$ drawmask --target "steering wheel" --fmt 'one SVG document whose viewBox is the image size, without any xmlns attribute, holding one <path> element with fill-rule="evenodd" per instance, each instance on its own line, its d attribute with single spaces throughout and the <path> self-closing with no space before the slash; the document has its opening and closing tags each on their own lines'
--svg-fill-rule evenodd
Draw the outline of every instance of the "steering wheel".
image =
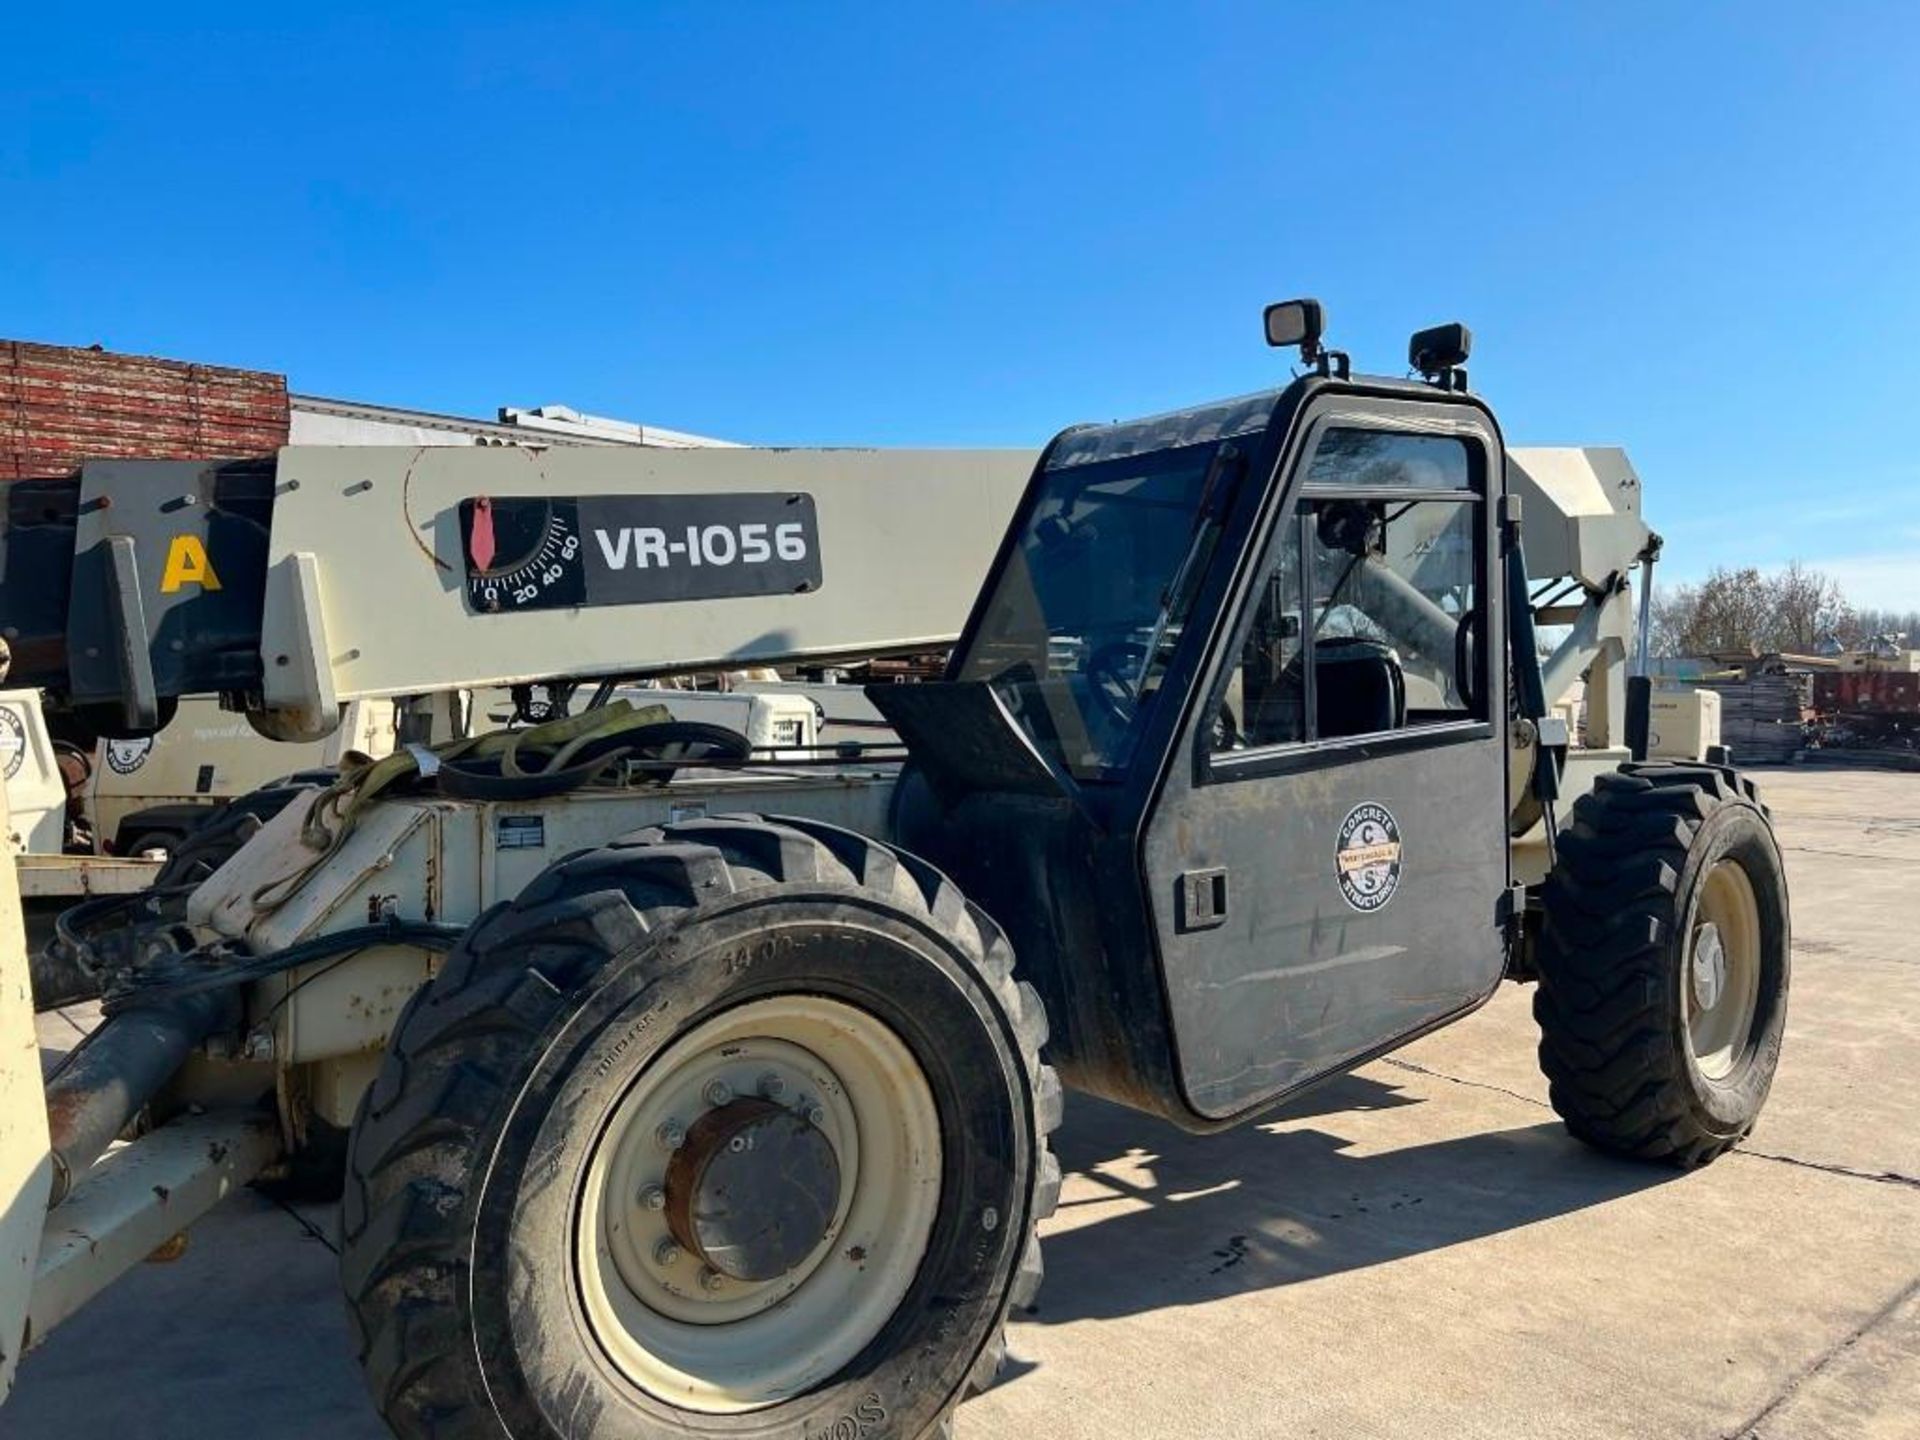
<svg viewBox="0 0 1920 1440">
<path fill-rule="evenodd" d="M 1245 738 L 1239 726 L 1237 718 L 1229 702 L 1223 698 L 1213 721 L 1209 738 L 1212 752 L 1217 753 L 1241 748 Z"/>
<path fill-rule="evenodd" d="M 1470 711 L 1477 709 L 1479 702 L 1475 664 L 1475 632 L 1478 616 L 1477 608 L 1469 608 L 1460 617 L 1454 636 L 1455 687 L 1464 706 Z"/>
</svg>

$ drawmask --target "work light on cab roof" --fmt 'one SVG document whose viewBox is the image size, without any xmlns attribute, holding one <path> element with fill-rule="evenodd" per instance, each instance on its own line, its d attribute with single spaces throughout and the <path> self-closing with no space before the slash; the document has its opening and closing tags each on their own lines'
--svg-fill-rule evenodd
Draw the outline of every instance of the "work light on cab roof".
<svg viewBox="0 0 1920 1440">
<path fill-rule="evenodd" d="M 1302 362 L 1323 374 L 1347 378 L 1351 364 L 1345 352 L 1327 349 L 1322 342 L 1325 326 L 1325 310 L 1320 301 L 1310 298 L 1299 298 L 1267 305 L 1263 315 L 1267 343 L 1277 349 L 1298 345 Z M 1463 391 L 1468 383 L 1464 365 L 1471 351 L 1471 330 L 1461 322 L 1453 322 L 1415 332 L 1409 340 L 1409 367 L 1438 388 Z"/>
</svg>

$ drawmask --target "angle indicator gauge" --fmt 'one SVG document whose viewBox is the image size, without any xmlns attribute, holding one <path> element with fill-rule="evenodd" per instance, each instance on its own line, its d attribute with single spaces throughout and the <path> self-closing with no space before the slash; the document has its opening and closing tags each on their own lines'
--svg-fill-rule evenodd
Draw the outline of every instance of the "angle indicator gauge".
<svg viewBox="0 0 1920 1440">
<path fill-rule="evenodd" d="M 460 519 L 469 603 L 474 610 L 487 613 L 578 606 L 585 601 L 584 561 L 577 503 L 573 500 L 480 496 L 460 502 Z"/>
</svg>

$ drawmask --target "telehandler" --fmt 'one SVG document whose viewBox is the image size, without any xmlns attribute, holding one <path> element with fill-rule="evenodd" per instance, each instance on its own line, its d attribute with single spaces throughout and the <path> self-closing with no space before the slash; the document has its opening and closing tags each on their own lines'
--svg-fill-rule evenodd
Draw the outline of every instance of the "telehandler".
<svg viewBox="0 0 1920 1440">
<path fill-rule="evenodd" d="M 1290 384 L 1141 420 L 1066 429 L 1040 453 L 284 450 L 269 464 L 80 476 L 69 522 L 11 509 L 2 610 L 19 684 L 45 686 L 136 731 L 183 694 L 218 692 L 270 736 L 322 734 L 351 700 L 564 677 L 601 686 L 645 675 L 955 647 L 945 680 L 868 690 L 889 729 L 796 756 L 619 699 L 506 734 L 410 748 L 297 796 L 171 913 L 99 962 L 108 1019 L 45 1088 L 17 1073 L 7 1094 L 0 1336 L 7 1358 L 231 1187 L 260 1175 L 342 1186 L 342 1287 L 375 1405 L 400 1437 L 930 1437 L 1000 1366 L 1008 1309 L 1032 1301 L 1062 1173 L 1048 1146 L 1068 1085 L 1202 1132 L 1224 1129 L 1479 1007 L 1505 978 L 1535 982 L 1541 1061 L 1568 1129 L 1603 1150 L 1684 1167 L 1710 1162 L 1753 1127 L 1777 1064 L 1788 985 L 1787 889 L 1766 811 L 1723 753 L 1645 764 L 1646 682 L 1625 672 L 1659 542 L 1640 517 L 1640 483 L 1618 449 L 1507 450 L 1492 411 L 1466 388 L 1464 326 L 1415 334 L 1408 379 L 1362 376 L 1324 342 L 1318 304 L 1270 306 L 1266 339 L 1301 354 Z M 180 533 L 232 548 L 219 594 L 155 595 L 156 556 Z M 1584 726 L 1564 703 L 1584 679 Z"/>
</svg>

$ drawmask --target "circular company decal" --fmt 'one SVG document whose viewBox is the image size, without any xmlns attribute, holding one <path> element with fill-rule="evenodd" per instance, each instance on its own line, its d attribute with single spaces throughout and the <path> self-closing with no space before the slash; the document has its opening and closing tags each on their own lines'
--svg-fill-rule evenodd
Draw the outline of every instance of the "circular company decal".
<svg viewBox="0 0 1920 1440">
<path fill-rule="evenodd" d="M 17 775 L 23 766 L 26 748 L 24 723 L 18 713 L 10 707 L 0 706 L 0 767 L 5 779 L 10 780 Z"/>
<path fill-rule="evenodd" d="M 1384 806 L 1369 801 L 1353 808 L 1340 826 L 1336 854 L 1336 875 L 1343 897 L 1352 908 L 1364 912 L 1380 910 L 1394 895 L 1401 877 L 1402 859 L 1401 835 L 1395 818 Z"/>
<path fill-rule="evenodd" d="M 112 740 L 107 741 L 107 764 L 115 774 L 129 775 L 140 769 L 148 757 L 154 745 L 152 736 L 140 739 Z"/>
</svg>

